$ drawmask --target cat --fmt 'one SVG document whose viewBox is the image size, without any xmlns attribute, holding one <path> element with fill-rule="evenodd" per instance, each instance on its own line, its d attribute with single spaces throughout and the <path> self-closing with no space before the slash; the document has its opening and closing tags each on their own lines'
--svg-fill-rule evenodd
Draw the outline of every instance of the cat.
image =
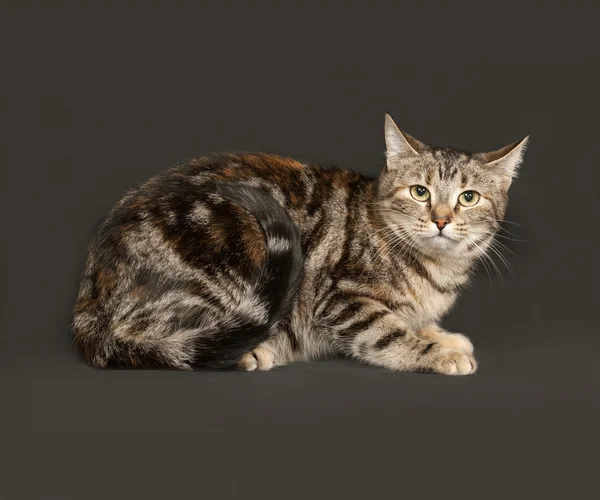
<svg viewBox="0 0 600 500">
<path fill-rule="evenodd" d="M 266 370 L 298 361 L 306 361 L 332 356 L 344 356 L 390 370 L 453 375 L 473 374 L 477 368 L 472 344 L 465 335 L 445 331 L 439 325 L 492 241 L 505 214 L 509 188 L 521 163 L 529 137 L 491 153 L 473 153 L 427 146 L 399 129 L 390 116 L 385 114 L 386 163 L 376 180 L 354 172 L 310 165 L 279 156 L 264 154 L 213 154 L 181 164 L 159 174 L 129 192 L 115 205 L 92 239 L 74 314 L 74 340 L 87 362 L 96 367 Z"/>
</svg>

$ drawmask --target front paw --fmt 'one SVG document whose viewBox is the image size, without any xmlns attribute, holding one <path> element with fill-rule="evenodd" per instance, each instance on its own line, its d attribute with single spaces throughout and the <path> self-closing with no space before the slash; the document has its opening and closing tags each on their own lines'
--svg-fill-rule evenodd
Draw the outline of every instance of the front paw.
<svg viewBox="0 0 600 500">
<path fill-rule="evenodd" d="M 459 351 L 462 351 L 468 354 L 472 355 L 474 351 L 473 345 L 469 339 L 464 335 L 459 333 L 447 333 L 446 337 L 442 343 L 444 343 L 445 347 Z"/>
<path fill-rule="evenodd" d="M 435 325 L 431 325 L 431 326 L 424 328 L 419 332 L 419 336 L 432 342 L 439 345 L 439 346 L 448 350 L 465 352 L 472 355 L 474 350 L 473 345 L 469 339 L 466 336 L 459 333 L 451 333 L 443 330 Z"/>
<path fill-rule="evenodd" d="M 441 352 L 431 360 L 431 369 L 436 373 L 448 375 L 469 375 L 475 373 L 478 365 L 472 354 L 463 350 L 445 350 Z"/>
</svg>

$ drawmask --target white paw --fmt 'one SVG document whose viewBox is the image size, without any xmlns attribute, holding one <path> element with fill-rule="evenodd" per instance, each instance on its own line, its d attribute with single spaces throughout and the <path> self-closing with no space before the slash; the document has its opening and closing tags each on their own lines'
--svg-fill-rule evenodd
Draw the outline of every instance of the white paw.
<svg viewBox="0 0 600 500">
<path fill-rule="evenodd" d="M 475 373 L 477 369 L 477 363 L 472 354 L 462 351 L 443 351 L 432 360 L 432 367 L 435 372 L 447 375 L 467 375 Z"/>
<path fill-rule="evenodd" d="M 471 342 L 465 335 L 458 333 L 447 333 L 448 341 L 444 344 L 449 348 L 453 348 L 460 351 L 463 351 L 469 354 L 473 354 L 474 350 L 473 344 Z"/>
<path fill-rule="evenodd" d="M 265 371 L 273 368 L 275 363 L 273 352 L 263 347 L 259 346 L 252 351 L 244 354 L 238 363 L 238 367 L 240 370 L 247 371 L 261 370 Z"/>
</svg>

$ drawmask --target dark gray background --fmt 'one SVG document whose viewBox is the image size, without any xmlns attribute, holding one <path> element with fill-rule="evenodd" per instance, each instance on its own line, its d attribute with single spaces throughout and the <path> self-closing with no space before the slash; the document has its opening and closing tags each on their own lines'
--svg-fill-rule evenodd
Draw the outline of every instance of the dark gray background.
<svg viewBox="0 0 600 500">
<path fill-rule="evenodd" d="M 313 2 L 72 2 L 31 2 L 3 2 L 0 11 L 1 73 L 0 82 L 2 242 L 1 279 L 2 458 L 0 498 L 80 499 L 111 498 L 399 498 L 413 492 L 468 496 L 564 494 L 580 498 L 599 454 L 598 232 L 599 186 L 597 11 L 590 2 L 533 2 L 493 7 L 482 2 Z M 445 324 L 473 339 L 481 368 L 475 376 L 460 378 L 391 373 L 345 361 L 300 364 L 262 374 L 97 371 L 85 366 L 71 347 L 70 319 L 87 242 L 98 222 L 124 191 L 178 160 L 220 150 L 264 151 L 375 174 L 383 164 L 383 114 L 388 110 L 406 131 L 425 142 L 471 150 L 491 150 L 532 134 L 521 176 L 514 185 L 508 218 L 521 226 L 505 226 L 525 242 L 504 241 L 517 256 L 505 252 L 515 277 L 503 268 L 503 280 L 480 273 Z"/>
</svg>

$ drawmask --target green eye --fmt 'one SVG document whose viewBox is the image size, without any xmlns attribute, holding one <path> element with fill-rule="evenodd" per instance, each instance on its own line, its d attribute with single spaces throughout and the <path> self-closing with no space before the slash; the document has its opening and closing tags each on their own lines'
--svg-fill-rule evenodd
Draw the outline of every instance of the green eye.
<svg viewBox="0 0 600 500">
<path fill-rule="evenodd" d="M 430 198 L 430 194 L 427 188 L 424 187 L 419 185 L 415 185 L 410 188 L 410 192 L 412 197 L 416 200 L 421 202 L 425 202 L 426 201 Z"/>
<path fill-rule="evenodd" d="M 459 196 L 458 200 L 461 205 L 467 207 L 474 206 L 479 202 L 480 198 L 480 194 L 475 191 L 465 191 Z"/>
</svg>

